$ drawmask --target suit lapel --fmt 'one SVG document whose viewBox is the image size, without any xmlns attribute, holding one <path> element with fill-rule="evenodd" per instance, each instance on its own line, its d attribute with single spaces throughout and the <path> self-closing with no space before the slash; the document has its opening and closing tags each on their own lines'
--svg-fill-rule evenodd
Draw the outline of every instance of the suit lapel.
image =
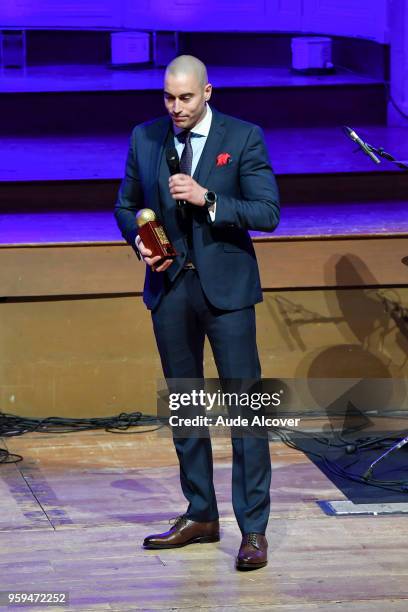
<svg viewBox="0 0 408 612">
<path fill-rule="evenodd" d="M 224 121 L 218 111 L 212 110 L 213 114 L 211 127 L 200 160 L 193 177 L 200 185 L 205 185 L 211 172 L 216 166 L 216 155 L 220 152 L 220 148 L 226 132 Z"/>
<path fill-rule="evenodd" d="M 171 122 L 169 119 L 161 128 L 160 132 L 155 140 L 153 144 L 154 150 L 152 158 L 152 167 L 151 176 L 154 176 L 154 204 L 156 211 L 160 214 L 161 210 L 160 203 L 160 190 L 159 186 L 161 163 L 166 146 L 169 146 L 169 140 L 172 134 L 171 126 Z"/>
</svg>

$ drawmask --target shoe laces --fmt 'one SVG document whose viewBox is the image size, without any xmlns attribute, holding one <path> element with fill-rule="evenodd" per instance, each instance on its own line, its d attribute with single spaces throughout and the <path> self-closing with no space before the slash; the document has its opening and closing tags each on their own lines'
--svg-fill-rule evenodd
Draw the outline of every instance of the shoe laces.
<svg viewBox="0 0 408 612">
<path fill-rule="evenodd" d="M 258 535 L 257 533 L 250 533 L 246 535 L 246 539 L 247 543 L 252 545 L 256 548 L 259 548 L 258 541 L 257 539 Z"/>
<path fill-rule="evenodd" d="M 185 515 L 182 515 L 169 519 L 169 525 L 170 523 L 173 529 L 186 522 L 187 520 L 186 516 Z"/>
</svg>

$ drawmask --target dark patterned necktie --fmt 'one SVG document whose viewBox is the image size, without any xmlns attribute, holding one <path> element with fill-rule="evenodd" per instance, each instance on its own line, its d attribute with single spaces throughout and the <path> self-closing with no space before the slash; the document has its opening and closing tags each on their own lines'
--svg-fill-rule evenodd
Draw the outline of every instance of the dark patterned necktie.
<svg viewBox="0 0 408 612">
<path fill-rule="evenodd" d="M 193 155 L 191 140 L 191 131 L 185 130 L 177 135 L 178 141 L 185 144 L 180 160 L 180 172 L 187 175 L 191 176 Z M 187 256 L 187 262 L 194 262 L 192 227 L 192 206 L 188 206 L 183 210 L 182 219 L 182 226 L 186 235 L 188 251 Z"/>
<path fill-rule="evenodd" d="M 193 152 L 191 142 L 191 131 L 187 130 L 183 130 L 177 137 L 179 141 L 185 145 L 180 159 L 180 171 L 184 174 L 191 175 L 193 155 Z"/>
</svg>

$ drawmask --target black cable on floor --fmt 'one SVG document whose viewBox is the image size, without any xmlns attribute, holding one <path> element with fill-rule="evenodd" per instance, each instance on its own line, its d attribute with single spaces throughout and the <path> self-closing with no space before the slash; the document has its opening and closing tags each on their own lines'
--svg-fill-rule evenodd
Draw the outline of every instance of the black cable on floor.
<svg viewBox="0 0 408 612">
<path fill-rule="evenodd" d="M 102 429 L 109 433 L 130 435 L 135 434 L 147 433 L 161 429 L 164 425 L 159 419 L 153 416 L 144 415 L 140 412 L 124 413 L 115 416 L 94 418 L 73 418 L 51 417 L 40 419 L 23 417 L 6 413 L 0 412 L 0 437 L 5 437 L 20 436 L 26 433 L 34 432 L 41 433 L 57 433 L 59 434 Z M 16 463 L 23 460 L 23 457 L 17 454 L 13 454 L 5 449 L 0 449 L 0 463 Z M 127 431 L 129 428 L 139 426 L 147 426 L 154 425 L 152 429 L 141 431 Z"/>
<path fill-rule="evenodd" d="M 76 418 L 48 417 L 43 419 L 27 418 L 0 412 L 0 437 L 9 437 L 22 435 L 29 432 L 48 433 L 66 433 L 102 429 L 109 433 L 128 434 L 148 433 L 162 428 L 166 424 L 154 416 L 144 415 L 140 412 L 124 413 L 115 416 L 94 418 Z M 338 436 L 338 442 L 334 442 L 331 438 L 304 431 L 295 430 L 288 428 L 271 428 L 285 444 L 289 447 L 314 456 L 320 459 L 329 471 L 335 475 L 358 483 L 393 491 L 408 493 L 408 481 L 381 481 L 372 477 L 368 479 L 358 474 L 354 474 L 348 470 L 357 460 L 345 467 L 342 467 L 322 453 L 318 453 L 301 447 L 287 432 L 311 438 L 325 447 L 327 451 L 340 449 L 352 446 L 354 452 L 359 453 L 376 448 L 387 448 L 390 444 L 390 435 L 371 438 L 367 437 L 352 441 L 348 441 L 342 436 Z M 0 449 L 0 463 L 16 463 L 22 460 L 22 456 L 10 453 L 4 449 Z M 146 431 L 140 431 L 128 432 L 129 427 L 155 425 L 153 429 Z"/>
<path fill-rule="evenodd" d="M 408 493 L 408 480 L 383 481 L 372 477 L 368 479 L 359 474 L 349 471 L 349 468 L 356 464 L 358 460 L 356 460 L 344 467 L 341 466 L 333 460 L 329 459 L 325 453 L 321 453 L 304 448 L 287 433 L 295 433 L 299 436 L 303 435 L 308 436 L 320 443 L 324 444 L 324 437 L 320 436 L 315 436 L 309 432 L 304 432 L 287 428 L 272 428 L 275 434 L 280 438 L 283 443 L 289 447 L 302 452 L 306 455 L 311 455 L 321 460 L 324 464 L 328 471 L 337 476 L 357 483 L 375 487 L 395 492 Z M 330 439 L 326 438 L 326 450 L 337 450 L 342 447 L 346 449 L 349 444 L 355 445 L 355 452 L 359 453 L 378 448 L 387 448 L 392 444 L 390 441 L 390 435 L 370 439 L 366 438 L 349 442 L 346 441 L 342 444 L 332 444 Z"/>
</svg>

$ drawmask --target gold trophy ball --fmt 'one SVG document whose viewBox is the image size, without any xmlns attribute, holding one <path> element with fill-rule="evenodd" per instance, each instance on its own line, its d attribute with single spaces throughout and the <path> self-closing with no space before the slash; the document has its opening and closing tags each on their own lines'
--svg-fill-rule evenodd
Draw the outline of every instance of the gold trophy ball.
<svg viewBox="0 0 408 612">
<path fill-rule="evenodd" d="M 138 227 L 141 227 L 147 223 L 155 220 L 156 216 L 153 210 L 146 208 L 139 210 L 137 214 L 136 215 L 136 220 Z"/>
</svg>

